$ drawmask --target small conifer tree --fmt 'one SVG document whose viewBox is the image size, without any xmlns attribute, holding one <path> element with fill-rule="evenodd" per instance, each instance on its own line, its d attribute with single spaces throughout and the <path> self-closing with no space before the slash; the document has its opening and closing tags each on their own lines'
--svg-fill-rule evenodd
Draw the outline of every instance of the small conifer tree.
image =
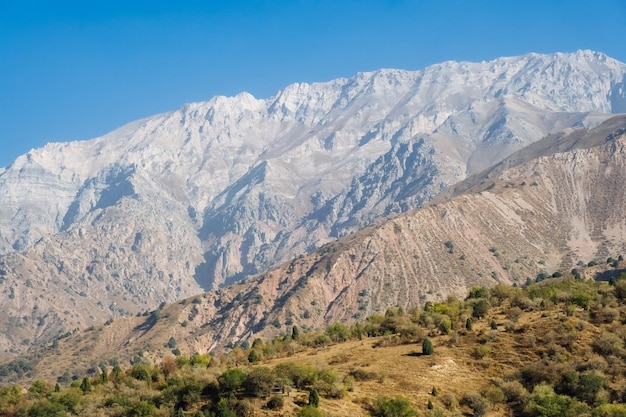
<svg viewBox="0 0 626 417">
<path fill-rule="evenodd" d="M 423 342 L 422 345 L 422 351 L 424 355 L 430 355 L 434 353 L 434 347 L 431 340 L 427 337 L 426 337 Z"/>
<path fill-rule="evenodd" d="M 319 405 L 319 394 L 317 390 L 315 389 L 311 389 L 309 393 L 309 405 L 314 407 L 318 407 Z"/>
<path fill-rule="evenodd" d="M 466 330 L 471 331 L 472 329 L 472 322 L 471 318 L 468 317 L 466 321 L 466 326 L 465 324 Z"/>
<path fill-rule="evenodd" d="M 80 388 L 83 392 L 84 393 L 90 392 L 92 389 L 92 385 L 90 380 L 86 377 L 84 377 L 80 385 Z"/>
</svg>

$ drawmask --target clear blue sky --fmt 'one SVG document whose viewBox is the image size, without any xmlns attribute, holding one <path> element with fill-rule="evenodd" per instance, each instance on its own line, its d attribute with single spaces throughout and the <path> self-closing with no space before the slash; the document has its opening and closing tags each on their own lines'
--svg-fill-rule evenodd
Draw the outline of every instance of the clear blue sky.
<svg viewBox="0 0 626 417">
<path fill-rule="evenodd" d="M 484 60 L 533 52 L 546 53 L 594 49 L 626 62 L 626 0 L 492 0 L 427 0 L 231 1 L 88 0 L 62 1 L 0 0 L 0 167 L 9 164 L 19 155 L 48 142 L 94 138 L 133 120 L 174 109 L 187 102 L 206 100 L 217 94 L 232 95 L 244 90 L 264 99 L 290 83 L 323 81 L 385 67 L 415 70 L 445 60 Z"/>
</svg>

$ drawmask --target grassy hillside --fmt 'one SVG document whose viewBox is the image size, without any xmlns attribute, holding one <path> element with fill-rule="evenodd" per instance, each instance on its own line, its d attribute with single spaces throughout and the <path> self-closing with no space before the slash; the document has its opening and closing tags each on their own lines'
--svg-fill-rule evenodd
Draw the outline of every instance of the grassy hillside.
<svg viewBox="0 0 626 417">
<path fill-rule="evenodd" d="M 129 364 L 104 359 L 85 375 L 64 374 L 53 380 L 35 380 L 24 387 L 10 384 L 0 388 L 0 414 L 8 416 L 238 416 L 321 415 L 325 416 L 500 415 L 549 416 L 573 415 L 614 416 L 626 415 L 626 346 L 626 276 L 623 261 L 591 268 L 600 276 L 613 277 L 610 283 L 579 279 L 581 273 L 544 279 L 523 288 L 500 285 L 493 288 L 475 287 L 464 301 L 451 297 L 444 303 L 427 303 L 424 308 L 407 311 L 395 307 L 353 325 L 334 324 L 322 331 L 304 332 L 297 328 L 271 341 L 256 340 L 251 344 L 233 348 L 229 353 L 181 355 L 173 337 L 164 348 L 172 353 L 158 358 L 138 354 Z M 17 376 L 14 369 L 3 368 L 2 372 Z M 597 268 L 609 269 L 602 274 Z"/>
</svg>

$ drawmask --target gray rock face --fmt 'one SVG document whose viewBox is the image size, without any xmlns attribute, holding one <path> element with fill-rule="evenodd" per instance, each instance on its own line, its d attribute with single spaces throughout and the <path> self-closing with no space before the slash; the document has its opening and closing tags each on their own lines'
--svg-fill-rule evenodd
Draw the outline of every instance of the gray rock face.
<svg viewBox="0 0 626 417">
<path fill-rule="evenodd" d="M 0 322 L 6 323 L 37 305 L 37 317 L 60 317 L 64 326 L 83 325 L 114 313 L 125 314 L 236 281 L 369 224 L 378 218 L 418 207 L 448 186 L 496 163 L 504 157 L 550 133 L 573 126 L 593 126 L 614 113 L 626 110 L 625 65 L 600 53 L 581 51 L 572 54 L 528 55 L 479 63 L 447 62 L 418 71 L 381 70 L 323 83 L 291 85 L 264 101 L 245 93 L 186 105 L 176 111 L 133 122 L 105 136 L 88 141 L 50 144 L 20 157 L 10 166 L 0 170 L 0 245 L 3 301 L 8 306 Z M 20 341 L 11 336 L 0 341 L 0 347 L 15 347 Z M 29 338 L 31 342 L 48 338 L 52 331 Z M 31 321 L 19 329 L 36 329 Z M 6 334 L 21 333 L 7 328 Z"/>
</svg>

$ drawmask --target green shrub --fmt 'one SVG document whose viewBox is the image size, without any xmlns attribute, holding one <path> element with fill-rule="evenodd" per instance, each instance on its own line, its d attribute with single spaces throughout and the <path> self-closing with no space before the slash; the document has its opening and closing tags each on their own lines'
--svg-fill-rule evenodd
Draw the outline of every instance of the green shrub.
<svg viewBox="0 0 626 417">
<path fill-rule="evenodd" d="M 376 379 L 377 375 L 375 372 L 371 372 L 367 371 L 362 368 L 354 368 L 356 369 L 351 369 L 348 374 L 354 378 L 355 380 L 362 381 L 366 381 Z"/>
<path fill-rule="evenodd" d="M 490 403 L 495 404 L 504 403 L 506 399 L 503 389 L 495 385 L 490 385 L 483 393 L 484 398 L 487 399 Z"/>
<path fill-rule="evenodd" d="M 56 402 L 52 402 L 46 399 L 37 402 L 31 406 L 28 410 L 27 417 L 66 417 L 67 413 L 64 407 L 60 404 Z"/>
<path fill-rule="evenodd" d="M 296 415 L 298 417 L 323 417 L 323 415 L 321 411 L 317 408 L 312 406 L 305 406 L 298 410 L 298 411 Z"/>
<path fill-rule="evenodd" d="M 413 417 L 417 415 L 417 413 L 408 400 L 402 397 L 396 396 L 398 397 L 391 398 L 384 396 L 379 396 L 375 402 L 371 414 L 375 417 Z"/>
<path fill-rule="evenodd" d="M 460 403 L 461 405 L 465 405 L 472 409 L 473 416 L 480 417 L 486 414 L 489 410 L 489 406 L 485 399 L 481 396 L 477 394 L 468 394 L 463 397 Z"/>
<path fill-rule="evenodd" d="M 626 417 L 626 405 L 622 404 L 602 404 L 594 410 L 594 417 Z"/>
<path fill-rule="evenodd" d="M 477 359 L 482 359 L 486 356 L 491 353 L 491 349 L 489 346 L 483 345 L 479 345 L 474 349 L 473 356 Z"/>
<path fill-rule="evenodd" d="M 602 333 L 599 337 L 595 338 L 592 343 L 592 347 L 595 352 L 601 355 L 606 356 L 612 355 L 616 356 L 620 356 L 623 351 L 624 343 L 622 339 L 616 335 L 612 333 Z"/>
</svg>

